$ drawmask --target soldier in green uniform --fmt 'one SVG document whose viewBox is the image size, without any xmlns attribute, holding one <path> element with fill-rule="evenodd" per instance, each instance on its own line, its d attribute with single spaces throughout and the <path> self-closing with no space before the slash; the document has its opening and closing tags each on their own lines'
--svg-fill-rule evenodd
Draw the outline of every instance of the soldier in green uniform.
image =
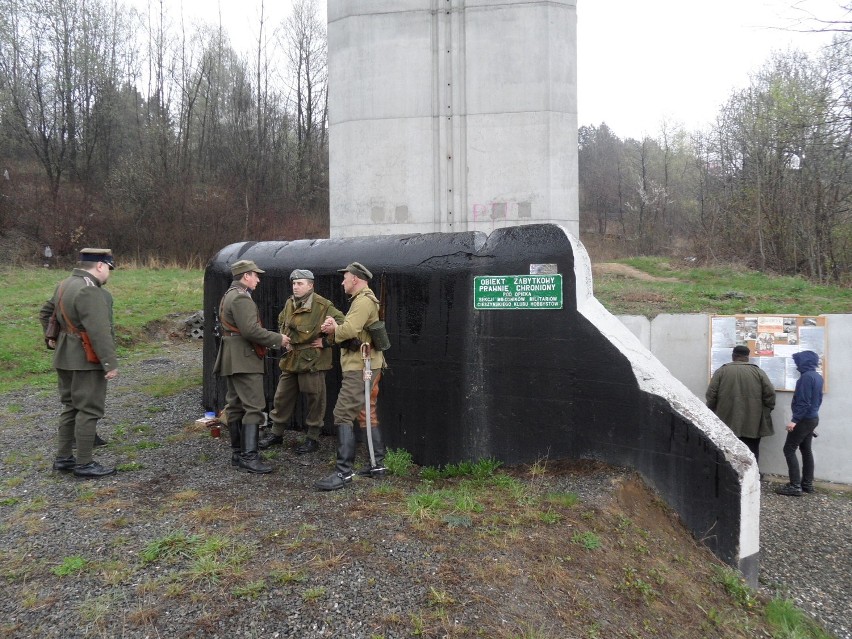
<svg viewBox="0 0 852 639">
<path fill-rule="evenodd" d="M 298 454 L 312 453 L 319 448 L 319 439 L 326 409 L 326 391 L 325 374 L 332 366 L 332 350 L 324 346 L 321 328 L 323 321 L 330 316 L 338 323 L 344 322 L 344 316 L 331 302 L 314 291 L 314 274 L 307 269 L 296 269 L 290 275 L 293 294 L 286 302 L 278 318 L 280 332 L 285 335 L 287 351 L 279 364 L 281 372 L 274 398 L 274 409 L 269 413 L 273 423 L 271 434 L 260 440 L 259 448 L 265 449 L 273 445 L 282 444 L 285 425 L 292 417 L 299 394 L 304 394 L 307 406 L 305 422 L 308 427 L 307 438 L 294 450 Z"/>
<path fill-rule="evenodd" d="M 341 352 L 341 365 L 343 376 L 341 387 L 334 410 L 334 421 L 337 428 L 338 444 L 336 472 L 315 483 L 315 489 L 327 491 L 339 489 L 352 481 L 356 444 L 354 429 L 354 421 L 363 407 L 369 410 L 365 403 L 365 384 L 363 378 L 364 363 L 360 351 L 342 347 Z M 333 318 L 326 318 L 321 329 L 337 344 L 341 345 L 355 338 L 362 343 L 373 344 L 367 327 L 379 320 L 379 301 L 368 285 L 373 274 L 362 264 L 354 262 L 339 271 L 343 273 L 343 287 L 350 300 L 350 307 L 342 324 L 338 325 Z M 383 463 L 385 450 L 380 431 L 372 428 L 372 435 L 376 467 L 366 474 L 378 476 L 384 473 Z M 371 349 L 371 369 L 377 372 L 384 367 L 385 361 L 382 351 Z M 377 377 L 374 373 L 372 380 L 373 385 L 377 383 Z"/>
<path fill-rule="evenodd" d="M 113 297 L 103 286 L 115 266 L 110 249 L 85 248 L 81 251 L 78 264 L 69 277 L 58 285 L 52 298 L 43 305 L 39 317 L 46 334 L 51 315 L 55 315 L 61 331 L 56 340 L 48 339 L 48 348 L 54 348 L 53 366 L 57 371 L 60 400 L 63 405 L 58 428 L 58 450 L 53 465 L 54 470 L 72 471 L 75 477 L 97 478 L 113 474 L 115 470 L 93 461 L 93 446 L 95 439 L 97 421 L 104 416 L 107 381 L 118 377 L 118 364 L 114 341 L 113 312 Z M 72 456 L 72 444 L 76 441 L 77 457 Z"/>
<path fill-rule="evenodd" d="M 225 378 L 227 385 L 226 406 L 232 450 L 232 464 L 243 471 L 262 474 L 271 472 L 272 468 L 261 460 L 258 451 L 258 434 L 265 406 L 265 397 L 263 387 L 263 377 L 265 370 L 265 349 L 271 347 L 286 346 L 287 338 L 282 334 L 270 331 L 262 327 L 258 309 L 251 295 L 260 280 L 258 273 L 265 273 L 252 260 L 239 260 L 231 266 L 233 281 L 221 300 L 219 308 L 219 318 L 222 328 L 222 338 L 213 371 Z"/>
</svg>

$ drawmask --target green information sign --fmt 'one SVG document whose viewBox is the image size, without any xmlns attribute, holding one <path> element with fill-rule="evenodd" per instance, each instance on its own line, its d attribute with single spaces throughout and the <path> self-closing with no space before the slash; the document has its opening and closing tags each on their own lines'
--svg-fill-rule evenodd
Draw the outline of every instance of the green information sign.
<svg viewBox="0 0 852 639">
<path fill-rule="evenodd" d="M 551 274 L 549 275 L 525 275 L 479 276 L 474 277 L 474 306 L 475 310 L 562 309 L 563 303 L 562 274 Z"/>
</svg>

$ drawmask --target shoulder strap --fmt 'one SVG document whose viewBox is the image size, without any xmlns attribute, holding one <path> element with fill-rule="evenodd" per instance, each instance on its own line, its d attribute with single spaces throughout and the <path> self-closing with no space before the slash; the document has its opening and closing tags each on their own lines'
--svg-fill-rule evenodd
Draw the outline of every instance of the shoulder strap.
<svg viewBox="0 0 852 639">
<path fill-rule="evenodd" d="M 66 331 L 71 333 L 75 335 L 79 334 L 77 327 L 71 322 L 66 313 L 62 301 L 63 287 L 61 283 L 60 285 L 58 295 L 58 303 L 63 319 L 64 319 Z"/>
</svg>

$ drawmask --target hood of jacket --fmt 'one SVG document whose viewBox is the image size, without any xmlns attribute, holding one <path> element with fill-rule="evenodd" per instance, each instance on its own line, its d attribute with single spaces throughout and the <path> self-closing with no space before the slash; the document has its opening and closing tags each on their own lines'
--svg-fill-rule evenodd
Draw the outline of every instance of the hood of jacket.
<svg viewBox="0 0 852 639">
<path fill-rule="evenodd" d="M 819 362 L 819 357 L 814 351 L 802 351 L 800 352 L 794 353 L 792 357 L 796 365 L 799 372 L 803 374 L 807 372 L 816 370 Z"/>
</svg>

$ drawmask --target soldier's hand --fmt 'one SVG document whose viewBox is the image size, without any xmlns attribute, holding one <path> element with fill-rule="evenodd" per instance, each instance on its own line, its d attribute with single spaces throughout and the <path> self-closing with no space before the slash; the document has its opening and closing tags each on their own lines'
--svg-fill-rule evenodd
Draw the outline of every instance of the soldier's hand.
<svg viewBox="0 0 852 639">
<path fill-rule="evenodd" d="M 311 346 L 315 348 L 323 348 L 323 345 L 324 346 L 322 337 L 317 337 L 311 342 Z"/>
<path fill-rule="evenodd" d="M 286 350 L 290 348 L 290 337 L 285 334 L 283 335 L 282 336 L 282 347 Z"/>
<path fill-rule="evenodd" d="M 117 378 L 119 373 L 119 372 L 117 368 L 109 371 L 105 374 L 105 379 L 109 380 Z"/>
</svg>

